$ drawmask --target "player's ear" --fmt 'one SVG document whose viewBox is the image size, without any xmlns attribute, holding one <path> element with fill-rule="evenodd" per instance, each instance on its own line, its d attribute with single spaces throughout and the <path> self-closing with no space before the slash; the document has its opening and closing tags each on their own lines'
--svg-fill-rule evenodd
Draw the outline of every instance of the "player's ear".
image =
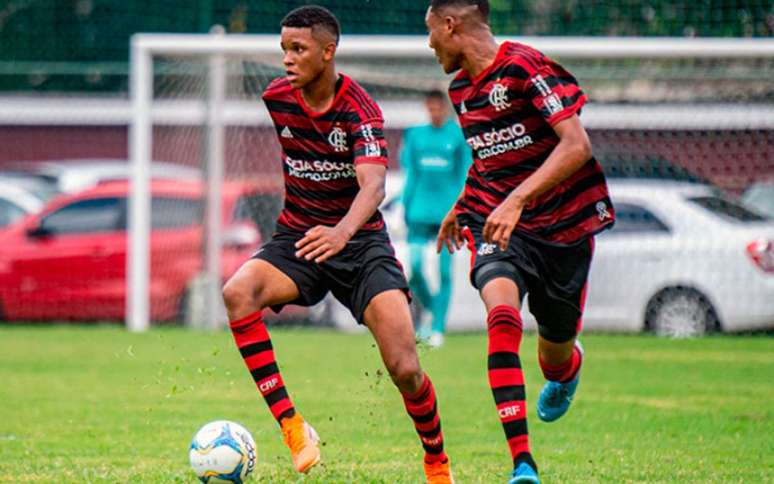
<svg viewBox="0 0 774 484">
<path fill-rule="evenodd" d="M 456 17 L 451 15 L 447 15 L 443 17 L 444 29 L 448 35 L 452 35 L 458 28 L 459 24 L 459 19 Z"/>
<path fill-rule="evenodd" d="M 323 46 L 323 59 L 327 62 L 332 61 L 336 53 L 337 47 L 335 42 L 329 42 Z"/>
</svg>

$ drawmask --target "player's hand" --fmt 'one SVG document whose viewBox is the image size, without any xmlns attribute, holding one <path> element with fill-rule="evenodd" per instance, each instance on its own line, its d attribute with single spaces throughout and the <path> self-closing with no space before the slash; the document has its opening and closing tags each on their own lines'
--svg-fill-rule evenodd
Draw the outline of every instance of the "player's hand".
<svg viewBox="0 0 774 484">
<path fill-rule="evenodd" d="M 517 199 L 509 196 L 488 216 L 483 231 L 483 237 L 486 243 L 493 243 L 498 245 L 502 251 L 507 251 L 511 235 L 513 231 L 518 223 L 524 207 L 523 203 Z"/>
<path fill-rule="evenodd" d="M 343 228 L 323 226 L 319 225 L 314 227 L 306 232 L 304 237 L 294 244 L 297 249 L 296 256 L 308 260 L 314 260 L 315 263 L 322 263 L 340 252 L 346 245 L 350 237 Z"/>
<path fill-rule="evenodd" d="M 453 207 L 444 218 L 441 224 L 437 238 L 436 250 L 440 254 L 445 244 L 449 251 L 452 254 L 463 246 L 463 241 L 457 217 Z"/>
</svg>

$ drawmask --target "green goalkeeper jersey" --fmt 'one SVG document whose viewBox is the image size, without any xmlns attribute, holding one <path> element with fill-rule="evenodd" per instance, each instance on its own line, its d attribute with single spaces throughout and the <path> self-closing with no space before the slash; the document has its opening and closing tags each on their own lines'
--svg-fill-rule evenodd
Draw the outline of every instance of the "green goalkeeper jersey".
<svg viewBox="0 0 774 484">
<path fill-rule="evenodd" d="M 464 184 L 467 171 L 472 161 L 471 152 L 460 128 L 453 120 L 449 119 L 443 126 L 437 127 L 430 124 L 416 126 L 408 129 L 404 134 L 403 145 L 400 158 L 405 175 L 403 198 L 406 222 L 409 226 L 419 224 L 439 224 L 457 199 Z"/>
</svg>

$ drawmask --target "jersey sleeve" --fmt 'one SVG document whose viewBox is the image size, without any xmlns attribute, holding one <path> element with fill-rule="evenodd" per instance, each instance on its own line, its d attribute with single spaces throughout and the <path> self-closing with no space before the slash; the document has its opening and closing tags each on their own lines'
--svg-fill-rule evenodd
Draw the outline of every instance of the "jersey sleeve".
<svg viewBox="0 0 774 484">
<path fill-rule="evenodd" d="M 543 56 L 535 56 L 521 66 L 526 69 L 528 76 L 523 85 L 524 95 L 547 122 L 553 126 L 575 114 L 579 114 L 582 107 L 587 102 L 587 97 L 580 88 L 575 78 L 558 64 Z"/>
<path fill-rule="evenodd" d="M 351 135 L 353 139 L 354 164 L 357 165 L 363 163 L 376 164 L 388 166 L 388 155 L 386 142 L 383 129 L 384 121 L 380 118 L 374 118 L 354 125 Z"/>
</svg>

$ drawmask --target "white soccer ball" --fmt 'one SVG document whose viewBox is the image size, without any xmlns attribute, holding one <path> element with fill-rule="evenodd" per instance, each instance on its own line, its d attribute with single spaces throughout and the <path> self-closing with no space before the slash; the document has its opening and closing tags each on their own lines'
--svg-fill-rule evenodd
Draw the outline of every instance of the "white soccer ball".
<svg viewBox="0 0 774 484">
<path fill-rule="evenodd" d="M 196 474 L 203 483 L 242 483 L 254 469 L 256 458 L 255 442 L 249 431 L 240 425 L 230 421 L 220 420 L 205 424 L 195 435 L 190 446 L 189 455 L 191 466 Z"/>
</svg>

